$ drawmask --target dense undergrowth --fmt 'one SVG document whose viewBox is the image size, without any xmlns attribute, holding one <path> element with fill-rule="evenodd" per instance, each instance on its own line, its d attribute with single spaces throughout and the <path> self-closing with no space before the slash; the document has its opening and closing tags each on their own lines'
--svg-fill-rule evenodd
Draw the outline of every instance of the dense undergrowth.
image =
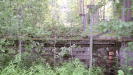
<svg viewBox="0 0 133 75">
<path fill-rule="evenodd" d="M 26 50 L 21 53 L 23 54 L 18 53 L 17 47 L 14 41 L 5 39 L 1 39 L 0 42 L 0 48 L 1 46 L 0 53 L 0 75 L 89 75 L 87 74 L 96 75 L 103 75 L 103 69 L 99 67 L 95 67 L 90 70 L 78 60 L 62 61 L 62 62 L 58 60 L 55 64 L 55 62 L 54 59 L 59 59 L 57 58 L 62 57 L 68 53 L 67 51 L 71 49 L 69 48 L 62 47 L 60 50 L 62 51 L 58 53 L 61 56 L 56 56 L 58 57 L 54 58 L 53 54 L 52 56 L 48 56 L 46 50 L 42 50 L 44 49 L 43 44 L 39 43 L 40 42 L 28 41 L 22 48 Z M 50 52 L 50 53 L 51 54 L 53 51 Z M 67 58 L 66 60 L 68 60 Z"/>
<path fill-rule="evenodd" d="M 22 47 L 26 50 L 21 54 L 19 54 L 17 48 L 17 46 L 15 46 L 15 42 L 11 40 L 3 39 L 1 39 L 0 42 L 0 48 L 1 46 L 0 55 L 0 75 L 90 75 L 103 75 L 103 74 L 106 70 L 101 67 L 96 67 L 96 66 L 90 69 L 90 72 L 89 69 L 85 65 L 78 60 L 62 61 L 59 60 L 54 63 L 54 56 L 43 56 L 48 54 L 47 53 L 44 49 L 43 44 L 38 42 L 33 41 L 31 42 L 29 41 Z M 125 65 L 125 67 L 116 67 L 119 69 L 118 72 L 121 75 L 123 73 L 128 75 L 132 75 L 132 72 L 133 68 Z M 60 55 L 55 58 L 57 59 L 61 57 L 62 59 L 64 55 L 68 54 L 71 49 L 71 46 L 70 48 L 62 47 L 61 49 L 57 49 L 59 50 L 58 55 Z M 132 43 L 128 44 L 131 45 L 132 45 Z M 53 51 L 49 52 L 52 53 L 53 53 Z M 133 49 L 131 48 L 127 47 L 130 49 Z M 66 60 L 68 60 L 67 58 Z"/>
<path fill-rule="evenodd" d="M 53 67 L 46 63 L 46 64 L 40 62 L 40 60 L 32 62 L 33 63 L 26 64 L 24 64 L 28 62 L 25 61 L 20 59 L 20 55 L 16 55 L 14 60 L 10 60 L 12 61 L 8 62 L 8 66 L 7 64 L 4 68 L 1 68 L 0 73 L 0 75 L 90 75 L 88 74 L 93 75 L 103 75 L 102 69 L 98 67 L 92 68 L 90 71 L 84 66 L 83 65 L 80 61 L 79 63 L 79 60 L 74 60 L 69 62 L 63 63 L 59 66 L 57 66 Z M 29 66 L 30 65 L 32 66 Z"/>
</svg>

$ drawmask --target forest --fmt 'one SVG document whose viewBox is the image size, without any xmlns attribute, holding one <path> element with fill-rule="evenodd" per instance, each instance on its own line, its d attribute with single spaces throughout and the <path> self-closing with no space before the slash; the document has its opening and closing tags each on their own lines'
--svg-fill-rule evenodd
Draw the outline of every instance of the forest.
<svg viewBox="0 0 133 75">
<path fill-rule="evenodd" d="M 133 75 L 133 10 L 133 0 L 0 0 L 0 75 Z"/>
</svg>

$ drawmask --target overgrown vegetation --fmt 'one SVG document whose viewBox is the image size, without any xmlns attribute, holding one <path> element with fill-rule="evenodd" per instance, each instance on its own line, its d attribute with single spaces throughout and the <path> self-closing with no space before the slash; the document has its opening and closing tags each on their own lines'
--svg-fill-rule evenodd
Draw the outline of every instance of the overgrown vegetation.
<svg viewBox="0 0 133 75">
<path fill-rule="evenodd" d="M 1 69 L 0 74 L 1 75 L 89 75 L 87 74 L 96 75 L 103 75 L 103 72 L 101 68 L 97 67 L 91 69 L 91 71 L 87 70 L 87 68 L 85 68 L 81 62 L 78 61 L 80 60 L 70 61 L 72 62 L 63 63 L 62 65 L 54 67 L 52 67 L 48 64 L 46 62 L 46 64 L 39 62 L 42 60 L 39 60 L 29 63 L 27 61 L 21 60 L 19 55 L 16 55 L 15 60 L 11 61 L 10 60 L 9 66 L 8 64 L 5 68 Z M 29 58 L 28 61 L 31 61 Z M 25 66 L 22 65 L 26 64 L 25 65 Z M 33 66 L 28 66 L 31 65 Z M 37 63 L 38 62 L 40 63 Z"/>
<path fill-rule="evenodd" d="M 55 36 L 67 36 L 72 35 L 70 31 L 74 32 L 73 33 L 73 34 L 77 34 L 81 33 L 81 27 L 78 25 L 77 24 L 79 24 L 77 21 L 76 26 L 76 27 L 71 28 L 69 25 L 69 27 L 65 27 L 63 23 L 56 19 L 56 17 L 51 16 L 56 14 L 52 14 L 57 12 L 51 9 L 53 8 L 52 5 L 53 5 L 52 0 L 39 0 L 41 1 L 35 0 L 20 0 L 18 1 L 14 0 L 10 1 L 6 0 L 4 0 L 0 2 L 0 4 L 2 7 L 0 9 L 1 10 L 0 15 L 1 15 L 0 20 L 0 36 L 3 37 L 7 36 L 10 37 L 20 37 L 18 36 L 25 37 L 44 37 L 51 37 L 51 38 Z M 77 15 L 75 15 L 77 19 L 78 20 L 79 20 Z M 59 16 L 59 15 L 60 14 L 56 15 Z M 54 11 L 52 12 L 50 11 Z M 73 24 L 75 24 L 74 22 Z"/>
<path fill-rule="evenodd" d="M 133 22 L 124 22 L 120 20 L 111 20 L 113 21 L 106 22 L 102 22 L 98 25 L 100 26 L 98 27 L 101 32 L 106 32 L 107 31 L 114 34 L 114 36 L 117 36 L 122 37 L 120 36 L 125 37 L 123 36 L 128 37 L 132 37 L 133 35 Z"/>
<path fill-rule="evenodd" d="M 43 45 L 40 44 L 42 43 L 31 41 L 26 42 L 23 48 L 24 48 L 25 51 L 21 54 L 23 55 L 18 54 L 18 50 L 17 50 L 14 42 L 6 39 L 1 39 L 0 44 L 1 49 L 0 52 L 1 57 L 0 62 L 0 75 L 86 75 L 90 74 L 93 75 L 103 75 L 103 69 L 98 67 L 95 67 L 90 70 L 92 71 L 89 71 L 87 67 L 86 67 L 78 60 L 76 60 L 65 62 L 62 61 L 61 63 L 57 61 L 55 62 L 57 63 L 53 63 L 54 61 L 54 56 L 48 56 L 46 50 L 41 50 L 43 49 Z M 68 54 L 68 51 L 72 48 L 67 48 L 63 47 L 58 51 L 60 51 L 59 54 L 61 56 L 58 56 L 63 58 L 64 55 Z M 58 59 L 58 57 L 55 58 Z M 52 52 L 54 51 L 49 51 Z M 74 45 L 73 47 L 75 47 Z"/>
<path fill-rule="evenodd" d="M 75 49 L 75 45 L 66 48 L 66 47 L 57 48 L 53 47 L 49 50 L 48 49 L 44 47 L 44 43 L 47 42 L 54 44 L 59 40 L 62 39 L 74 39 L 82 37 L 87 37 L 89 33 L 89 26 L 86 26 L 86 31 L 84 32 L 83 30 L 80 15 L 79 17 L 78 5 L 76 5 L 76 2 L 68 2 L 68 5 L 67 5 L 63 7 L 59 7 L 58 0 L 57 1 L 49 0 L 1 0 L 0 3 L 0 75 L 103 75 L 105 71 L 104 70 L 103 68 L 97 67 L 95 66 L 89 69 L 82 64 L 79 60 L 69 60 L 70 54 L 69 54 L 73 47 Z M 100 22 L 96 27 L 96 28 L 93 33 L 105 32 L 109 32 L 114 34 L 110 36 L 123 37 L 133 37 L 133 22 L 124 22 L 120 20 L 116 20 L 104 21 Z M 118 71 L 118 75 L 124 75 L 125 72 L 128 75 L 132 75 L 133 67 L 127 65 L 127 64 L 123 66 L 125 67 L 120 67 Z M 119 0 L 116 0 L 114 3 L 116 2 L 116 8 L 118 13 L 117 19 L 121 16 L 120 13 L 121 13 L 122 3 L 117 2 Z M 101 7 L 110 1 L 111 0 L 97 0 L 96 4 L 100 4 L 100 5 L 99 9 Z M 66 11 L 65 18 L 67 18 L 63 20 L 61 15 L 62 10 L 64 10 L 67 6 L 69 7 L 68 11 Z M 133 50 L 133 42 L 130 42 L 125 50 Z M 41 41 L 42 42 L 33 40 L 33 38 L 37 40 L 42 37 Z M 46 39 L 51 39 L 54 41 L 50 41 Z M 127 56 L 126 59 L 131 60 Z M 86 0 L 86 2 L 90 1 L 91 0 Z M 64 8 L 60 10 L 59 11 L 60 8 Z"/>
</svg>

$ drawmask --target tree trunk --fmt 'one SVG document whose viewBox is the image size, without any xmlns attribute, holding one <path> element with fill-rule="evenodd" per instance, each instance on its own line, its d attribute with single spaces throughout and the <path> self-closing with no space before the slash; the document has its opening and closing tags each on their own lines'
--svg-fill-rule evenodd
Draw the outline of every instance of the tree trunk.
<svg viewBox="0 0 133 75">
<path fill-rule="evenodd" d="M 132 17 L 131 18 L 132 14 L 130 13 L 132 13 L 131 9 L 128 8 L 131 8 L 131 4 L 132 6 L 131 2 L 133 1 L 129 0 L 124 0 L 123 3 L 124 8 L 123 9 L 122 16 L 122 20 L 125 21 L 131 21 Z"/>
</svg>

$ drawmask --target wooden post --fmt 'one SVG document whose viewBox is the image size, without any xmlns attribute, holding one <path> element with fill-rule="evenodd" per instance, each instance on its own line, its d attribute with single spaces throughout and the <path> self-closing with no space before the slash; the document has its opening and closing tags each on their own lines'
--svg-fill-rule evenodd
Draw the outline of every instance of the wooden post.
<svg viewBox="0 0 133 75">
<path fill-rule="evenodd" d="M 90 62 L 89 66 L 91 69 L 92 65 L 92 60 L 93 56 L 92 58 L 93 53 L 92 55 L 93 51 L 92 53 L 93 49 L 93 16 L 90 15 L 90 21 L 91 19 L 90 24 Z"/>
</svg>

